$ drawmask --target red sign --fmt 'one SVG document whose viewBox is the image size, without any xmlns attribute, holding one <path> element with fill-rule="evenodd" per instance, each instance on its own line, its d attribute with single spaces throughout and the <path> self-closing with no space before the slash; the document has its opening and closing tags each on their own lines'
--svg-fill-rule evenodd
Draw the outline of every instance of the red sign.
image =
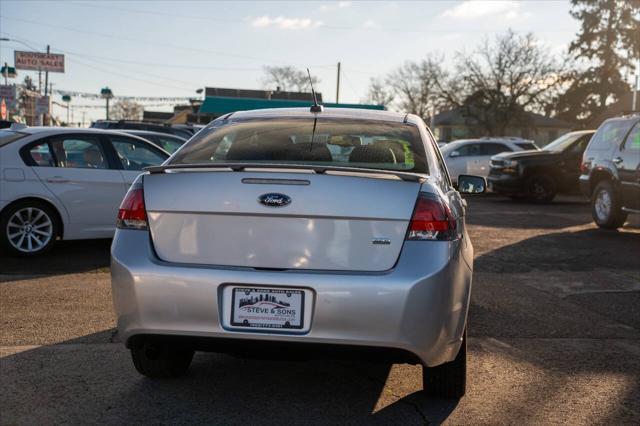
<svg viewBox="0 0 640 426">
<path fill-rule="evenodd" d="M 64 73 L 64 55 L 60 54 L 55 54 L 35 52 L 15 51 L 15 68 L 18 69 L 44 71 Z"/>
<path fill-rule="evenodd" d="M 0 103 L 0 117 L 2 120 L 6 120 L 7 118 L 7 106 L 5 101 L 4 98 L 3 98 Z"/>
</svg>

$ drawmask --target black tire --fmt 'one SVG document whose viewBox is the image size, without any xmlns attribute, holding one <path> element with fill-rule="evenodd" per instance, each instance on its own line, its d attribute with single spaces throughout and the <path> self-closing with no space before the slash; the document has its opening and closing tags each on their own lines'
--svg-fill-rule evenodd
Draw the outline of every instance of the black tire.
<svg viewBox="0 0 640 426">
<path fill-rule="evenodd" d="M 549 203 L 556 197 L 556 183 L 552 177 L 542 174 L 537 174 L 528 178 L 525 183 L 525 190 L 527 199 L 536 203 Z"/>
<path fill-rule="evenodd" d="M 423 391 L 427 396 L 439 398 L 454 399 L 458 399 L 464 396 L 466 391 L 467 349 L 467 339 L 465 330 L 461 347 L 456 357 L 453 361 L 434 367 L 423 366 Z"/>
<path fill-rule="evenodd" d="M 17 202 L 4 210 L 0 216 L 0 249 L 7 254 L 14 256 L 30 257 L 41 255 L 51 250 L 57 238 L 60 234 L 61 227 L 58 214 L 52 207 L 45 203 L 34 200 L 27 200 Z M 18 212 L 23 213 L 31 209 L 33 220 L 27 220 L 30 227 L 25 239 L 20 240 L 21 234 L 14 238 L 10 238 L 10 235 L 14 235 L 18 232 L 26 232 L 23 228 L 16 228 L 16 215 Z M 38 241 L 45 243 L 41 247 L 35 248 L 36 242 L 36 238 L 43 239 Z M 41 232 L 45 231 L 50 234 L 48 238 L 42 236 Z M 28 243 L 30 237 L 31 241 L 33 249 L 29 249 Z M 37 229 L 36 228 L 44 225 L 46 227 Z M 32 233 L 33 237 L 27 236 Z"/>
<path fill-rule="evenodd" d="M 174 378 L 184 375 L 188 369 L 194 356 L 194 351 L 190 349 L 177 347 L 161 342 L 146 341 L 138 346 L 131 348 L 131 353 L 133 362 L 136 369 L 139 373 L 150 378 Z"/>
<path fill-rule="evenodd" d="M 615 190 L 613 184 L 609 181 L 600 181 L 597 185 L 593 193 L 591 203 L 591 208 L 593 220 L 600 228 L 611 229 L 616 229 L 624 225 L 627 218 L 627 213 L 622 210 L 621 199 L 620 195 Z"/>
</svg>

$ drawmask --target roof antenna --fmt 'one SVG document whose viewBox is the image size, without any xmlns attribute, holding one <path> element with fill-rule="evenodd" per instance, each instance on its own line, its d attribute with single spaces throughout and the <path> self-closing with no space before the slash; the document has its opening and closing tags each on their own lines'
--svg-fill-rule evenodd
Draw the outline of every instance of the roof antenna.
<svg viewBox="0 0 640 426">
<path fill-rule="evenodd" d="M 314 103 L 313 104 L 310 109 L 310 112 L 316 113 L 324 111 L 323 110 L 323 106 L 318 104 L 316 95 L 313 86 L 312 80 L 309 69 L 307 67 L 307 71 L 308 75 Z"/>
</svg>

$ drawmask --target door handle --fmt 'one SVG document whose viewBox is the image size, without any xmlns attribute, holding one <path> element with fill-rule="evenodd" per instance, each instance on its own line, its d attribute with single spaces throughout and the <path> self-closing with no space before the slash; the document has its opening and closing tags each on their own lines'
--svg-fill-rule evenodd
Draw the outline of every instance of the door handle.
<svg viewBox="0 0 640 426">
<path fill-rule="evenodd" d="M 46 181 L 50 183 L 65 183 L 69 182 L 69 180 L 59 176 L 52 176 L 54 177 L 47 178 Z"/>
<path fill-rule="evenodd" d="M 624 160 L 620 157 L 617 157 L 612 160 L 614 164 L 618 165 L 622 163 L 623 161 Z"/>
</svg>

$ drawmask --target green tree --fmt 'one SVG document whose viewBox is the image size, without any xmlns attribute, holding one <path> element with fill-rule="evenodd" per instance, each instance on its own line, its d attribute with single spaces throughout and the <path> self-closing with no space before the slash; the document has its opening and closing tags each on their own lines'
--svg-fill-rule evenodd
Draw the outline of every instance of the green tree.
<svg viewBox="0 0 640 426">
<path fill-rule="evenodd" d="M 630 88 L 624 77 L 633 67 L 633 60 L 640 55 L 640 0 L 572 0 L 571 16 L 581 21 L 581 26 L 576 38 L 569 47 L 569 52 L 581 67 L 573 73 L 570 85 L 558 100 L 556 113 L 560 118 L 576 122 L 585 121 L 605 110 L 609 104 L 621 98 Z"/>
</svg>

